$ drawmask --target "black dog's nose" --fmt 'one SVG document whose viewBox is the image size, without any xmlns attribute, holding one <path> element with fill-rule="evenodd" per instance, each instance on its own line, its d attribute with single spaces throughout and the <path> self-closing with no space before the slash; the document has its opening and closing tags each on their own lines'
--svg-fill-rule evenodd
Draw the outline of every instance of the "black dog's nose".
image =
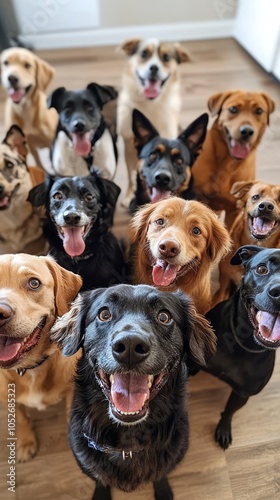
<svg viewBox="0 0 280 500">
<path fill-rule="evenodd" d="M 241 138 L 247 140 L 245 139 L 249 139 L 254 133 L 254 131 L 253 127 L 246 125 L 242 125 L 239 130 L 240 132 Z"/>
<path fill-rule="evenodd" d="M 145 340 L 142 336 L 134 334 L 133 335 L 125 334 L 121 334 L 115 338 L 114 342 L 112 345 L 112 350 L 115 360 L 125 365 L 130 368 L 140 363 L 145 360 L 148 356 L 150 352 L 150 344 L 146 338 Z"/>
<path fill-rule="evenodd" d="M 9 82 L 13 85 L 16 85 L 17 84 L 19 80 L 18 77 L 17 77 L 14 75 L 10 75 L 8 78 Z"/>
<path fill-rule="evenodd" d="M 274 206 L 271 202 L 261 202 L 258 206 L 258 210 L 261 212 L 271 212 L 273 211 L 275 207 Z"/>
<path fill-rule="evenodd" d="M 155 179 L 156 183 L 160 186 L 167 186 L 169 183 L 171 179 L 171 175 L 167 172 L 159 172 L 155 174 Z"/>
<path fill-rule="evenodd" d="M 280 284 L 277 284 L 273 286 L 268 290 L 268 294 L 271 298 L 276 299 L 280 299 Z"/>
<path fill-rule="evenodd" d="M 159 251 L 161 255 L 162 256 L 166 258 L 171 258 L 177 256 L 180 252 L 181 248 L 179 242 L 178 242 L 171 240 L 162 240 L 159 245 Z"/>
<path fill-rule="evenodd" d="M 80 222 L 81 218 L 80 214 L 76 212 L 68 211 L 70 212 L 65 212 L 63 215 L 64 221 L 68 224 L 76 225 L 77 224 Z"/>
<path fill-rule="evenodd" d="M 73 132 L 83 132 L 85 128 L 85 122 L 83 120 L 79 119 L 80 120 L 75 120 L 72 125 L 73 125 Z"/>
<path fill-rule="evenodd" d="M 150 68 L 150 72 L 152 75 L 156 75 L 159 69 L 157 65 L 151 65 Z"/>
<path fill-rule="evenodd" d="M 13 315 L 13 310 L 8 304 L 4 303 L 0 303 L 0 327 L 4 325 L 6 322 L 10 320 Z"/>
</svg>

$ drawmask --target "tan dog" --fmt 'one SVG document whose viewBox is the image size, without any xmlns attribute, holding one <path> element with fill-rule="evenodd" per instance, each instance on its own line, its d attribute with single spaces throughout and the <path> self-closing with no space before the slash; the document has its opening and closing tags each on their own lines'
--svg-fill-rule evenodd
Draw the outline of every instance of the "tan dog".
<svg viewBox="0 0 280 500">
<path fill-rule="evenodd" d="M 151 204 L 146 205 L 138 210 L 131 222 L 130 230 L 132 242 L 135 246 L 133 280 L 135 284 L 145 284 L 154 285 L 163 290 L 172 291 L 179 289 L 185 293 L 191 295 L 199 312 L 204 313 L 209 310 L 211 301 L 211 276 L 212 268 L 230 250 L 230 238 L 227 231 L 212 211 L 208 207 L 197 201 L 187 201 L 174 197 Z"/>
<path fill-rule="evenodd" d="M 226 223 L 229 228 L 237 214 L 236 207 L 236 200 L 230 192 L 234 182 L 254 180 L 256 168 L 256 150 L 261 140 L 269 121 L 269 116 L 274 110 L 274 102 L 267 94 L 255 92 L 238 91 L 229 91 L 213 95 L 209 98 L 208 106 L 213 116 L 218 115 L 212 127 L 208 132 L 203 145 L 203 150 L 197 159 L 193 168 L 194 182 L 194 187 L 198 197 L 216 211 L 226 210 Z"/>
<path fill-rule="evenodd" d="M 11 253 L 23 251 L 28 251 L 28 245 L 32 246 L 30 253 L 35 253 L 31 250 L 42 251 L 45 246 L 45 241 L 42 235 L 42 229 L 39 214 L 34 209 L 32 205 L 27 199 L 29 192 L 33 186 L 43 182 L 44 176 L 42 169 L 35 167 L 27 167 L 26 162 L 26 158 L 28 151 L 25 137 L 21 129 L 14 124 L 9 130 L 3 142 L 0 146 L 0 224 L 1 228 L 0 235 L 0 253 Z"/>
<path fill-rule="evenodd" d="M 170 139 L 179 136 L 179 118 L 181 103 L 178 66 L 190 59 L 185 50 L 178 44 L 167 44 L 154 39 L 147 40 L 133 39 L 123 43 L 122 49 L 129 57 L 129 62 L 123 75 L 122 86 L 118 100 L 117 116 L 118 132 L 124 139 L 125 157 L 128 173 L 128 188 L 125 199 L 123 201 L 123 206 L 128 207 L 134 193 L 136 185 L 137 159 L 136 151 L 133 143 L 132 120 L 132 112 L 134 108 L 142 112 L 153 124 L 161 136 Z"/>
<path fill-rule="evenodd" d="M 26 413 L 25 407 L 33 407 L 39 409 L 43 409 L 64 399 L 69 408 L 72 396 L 72 379 L 75 369 L 76 356 L 69 358 L 63 357 L 56 343 L 50 340 L 49 332 L 57 317 L 68 311 L 70 303 L 76 296 L 81 286 L 81 278 L 59 266 L 51 257 L 41 257 L 24 254 L 0 256 L 0 400 L 7 405 L 10 417 L 17 419 L 16 431 L 17 443 L 17 461 L 25 461 L 32 457 L 37 451 L 37 442 L 29 419 Z"/>
<path fill-rule="evenodd" d="M 38 155 L 37 148 L 51 147 L 58 121 L 58 116 L 55 109 L 48 109 L 45 91 L 51 80 L 54 74 L 54 69 L 46 62 L 28 50 L 23 48 L 10 48 L 5 50 L 1 54 L 1 63 L 2 83 L 8 95 L 5 111 L 5 128 L 8 129 L 11 125 L 16 124 L 20 126 L 25 131 L 28 143 L 37 165 L 42 166 Z"/>
<path fill-rule="evenodd" d="M 237 182 L 232 186 L 231 193 L 234 197 L 238 199 L 237 204 L 239 212 L 231 227 L 230 233 L 233 243 L 232 251 L 221 261 L 219 266 L 220 278 L 220 287 L 213 299 L 213 306 L 229 297 L 237 287 L 244 272 L 243 266 L 232 266 L 229 261 L 240 246 L 247 245 L 258 245 L 269 248 L 280 248 L 280 185 L 275 185 L 267 184 L 261 181 L 252 181 L 250 182 Z"/>
</svg>

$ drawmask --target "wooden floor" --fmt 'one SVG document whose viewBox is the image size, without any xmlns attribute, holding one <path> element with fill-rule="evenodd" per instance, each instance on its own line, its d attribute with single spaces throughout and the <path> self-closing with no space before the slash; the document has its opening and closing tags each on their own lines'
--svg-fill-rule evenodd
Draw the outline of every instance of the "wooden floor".
<svg viewBox="0 0 280 500">
<path fill-rule="evenodd" d="M 224 453 L 213 440 L 213 432 L 230 391 L 227 385 L 206 374 L 200 374 L 191 380 L 189 386 L 189 408 L 191 433 L 189 450 L 181 464 L 169 475 L 176 500 L 280 500 L 280 404 L 279 400 L 280 374 L 280 357 L 278 352 L 278 361 L 272 378 L 261 394 L 252 398 L 243 409 L 236 414 L 233 420 L 233 445 Z M 280 100 L 279 85 L 259 67 L 232 39 L 186 43 L 193 59 L 192 63 L 183 65 L 181 69 L 183 97 L 181 123 L 183 127 L 206 110 L 207 99 L 211 94 L 228 89 L 238 88 L 268 92 L 276 101 L 278 110 L 272 115 L 270 127 L 264 138 L 258 154 L 258 178 L 273 183 L 280 183 Z M 44 412 L 32 411 L 35 429 L 41 446 L 36 457 L 28 463 L 16 465 L 16 494 L 7 491 L 7 417 L 4 409 L 0 408 L 0 500 L 12 499 L 21 500 L 90 500 L 94 488 L 92 482 L 80 472 L 68 447 L 64 410 L 61 405 Z M 39 54 L 56 67 L 56 75 L 50 90 L 62 85 L 74 89 L 82 88 L 91 81 L 119 86 L 121 72 L 125 59 L 111 47 L 80 50 L 44 52 Z M 151 486 L 147 485 L 133 494 L 125 494 L 119 491 L 113 493 L 114 500 L 149 500 L 153 499 Z M 119 206 L 115 224 L 116 233 L 125 235 L 129 217 L 125 210 Z M 126 179 L 124 166 L 121 160 L 115 181 L 125 189 Z M 4 95 L 0 90 L 0 111 L 2 112 Z"/>
</svg>

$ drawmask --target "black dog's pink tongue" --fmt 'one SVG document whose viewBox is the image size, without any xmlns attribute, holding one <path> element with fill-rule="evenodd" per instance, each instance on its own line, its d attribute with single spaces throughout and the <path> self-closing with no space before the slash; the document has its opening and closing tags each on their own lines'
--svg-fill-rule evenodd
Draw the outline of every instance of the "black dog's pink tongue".
<svg viewBox="0 0 280 500">
<path fill-rule="evenodd" d="M 172 265 L 163 260 L 159 259 L 157 259 L 156 263 L 153 267 L 152 275 L 154 284 L 157 286 L 169 286 L 171 282 L 175 280 L 179 267 L 174 265 Z"/>
<path fill-rule="evenodd" d="M 269 340 L 274 341 L 280 341 L 280 313 L 274 314 L 262 311 L 258 311 L 256 317 L 261 335 Z"/>
<path fill-rule="evenodd" d="M 264 235 L 270 232 L 273 228 L 275 224 L 275 221 L 266 219 L 263 219 L 259 217 L 257 217 L 253 219 L 253 228 L 256 232 L 260 234 L 264 234 Z"/>
<path fill-rule="evenodd" d="M 8 361 L 13 359 L 17 354 L 22 344 L 21 343 L 19 339 L 7 337 L 5 336 L 0 336 L 0 361 Z"/>
<path fill-rule="evenodd" d="M 152 188 L 151 201 L 153 203 L 155 203 L 160 200 L 169 198 L 171 195 L 172 194 L 171 191 L 162 191 L 158 189 L 155 187 Z"/>
<path fill-rule="evenodd" d="M 123 374 L 115 373 L 113 376 L 113 382 L 111 386 L 111 395 L 114 406 L 121 412 L 126 413 L 134 413 L 141 410 L 146 400 L 149 398 L 150 392 L 148 385 L 148 379 L 147 375 L 140 375 L 131 373 Z"/>
<path fill-rule="evenodd" d="M 249 155 L 250 151 L 250 146 L 246 143 L 242 143 L 237 141 L 233 139 L 231 139 L 231 144 L 230 142 L 231 149 L 231 153 L 235 158 L 242 159 L 246 158 Z"/>
<path fill-rule="evenodd" d="M 91 151 L 91 143 L 90 139 L 91 139 L 92 132 L 91 131 L 83 134 L 72 133 L 71 135 L 73 143 L 74 149 L 79 156 L 83 156 L 84 157 L 89 155 Z"/>
<path fill-rule="evenodd" d="M 72 257 L 81 255 L 84 252 L 85 248 L 85 243 L 82 235 L 84 231 L 84 227 L 83 226 L 81 227 L 63 227 L 63 231 L 64 235 L 63 240 L 63 245 L 65 250 L 68 255 L 72 256 Z"/>
</svg>

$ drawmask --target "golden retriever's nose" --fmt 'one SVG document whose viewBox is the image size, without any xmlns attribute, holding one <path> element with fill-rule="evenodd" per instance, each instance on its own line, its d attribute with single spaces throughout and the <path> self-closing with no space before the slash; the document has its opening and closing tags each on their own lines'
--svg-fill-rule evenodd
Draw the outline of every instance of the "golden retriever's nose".
<svg viewBox="0 0 280 500">
<path fill-rule="evenodd" d="M 8 304 L 0 302 L 0 327 L 4 325 L 7 321 L 9 321 L 13 315 L 13 310 Z"/>
<path fill-rule="evenodd" d="M 13 75 L 10 75 L 8 78 L 8 79 L 11 84 L 11 85 L 15 85 L 17 84 L 19 80 L 17 76 Z"/>
<path fill-rule="evenodd" d="M 176 256 L 179 254 L 181 250 L 180 243 L 176 241 L 172 240 L 162 240 L 159 245 L 159 251 L 162 256 L 166 258 L 171 258 Z"/>
</svg>

